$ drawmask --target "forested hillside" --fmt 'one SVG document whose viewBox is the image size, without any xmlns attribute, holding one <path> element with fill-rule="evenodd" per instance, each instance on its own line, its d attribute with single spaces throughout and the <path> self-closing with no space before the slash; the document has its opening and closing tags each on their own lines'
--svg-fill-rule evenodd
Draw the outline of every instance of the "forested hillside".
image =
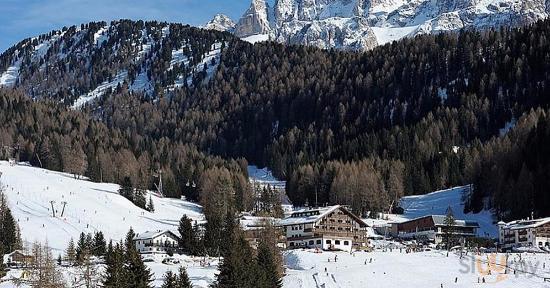
<svg viewBox="0 0 550 288">
<path fill-rule="evenodd" d="M 203 85 L 185 85 L 176 88 L 158 80 L 152 97 L 131 89 L 131 81 L 123 83 L 81 112 L 66 111 L 51 102 L 30 103 L 17 96 L 20 101 L 52 111 L 49 115 L 75 115 L 46 130 L 25 117 L 38 117 L 29 111 L 20 120 L 25 130 L 9 121 L 3 122 L 3 130 L 13 138 L 7 142 L 23 144 L 25 158 L 37 163 L 33 157 L 47 139 L 59 143 L 82 140 L 79 145 L 86 155 L 87 165 L 86 174 L 99 181 L 96 164 L 99 151 L 107 151 L 115 165 L 127 165 L 127 157 L 113 158 L 120 151 L 128 150 L 147 171 L 159 163 L 169 170 L 174 180 L 174 195 L 190 193 L 185 185 L 187 179 L 198 179 L 206 166 L 223 165 L 242 176 L 244 161 L 220 160 L 242 157 L 253 163 L 269 166 L 279 177 L 289 180 L 287 192 L 296 205 L 307 202 L 351 204 L 358 213 L 388 209 L 391 202 L 406 194 L 420 194 L 454 185 L 476 183 L 476 189 L 467 207 L 478 211 L 484 204 L 496 207 L 499 217 L 524 217 L 530 214 L 528 201 L 541 202 L 535 206 L 537 216 L 547 216 L 549 209 L 540 199 L 544 195 L 544 163 L 538 161 L 549 135 L 541 128 L 547 120 L 544 111 L 549 105 L 548 91 L 550 60 L 550 21 L 545 21 L 523 28 L 463 32 L 433 36 L 420 36 L 386 45 L 365 53 L 330 51 L 300 46 L 285 46 L 273 43 L 249 44 L 222 33 L 196 32 L 197 47 L 209 47 L 215 43 L 224 43 L 217 68 Z M 538 119 L 530 126 L 520 125 L 522 116 L 538 106 L 542 109 L 525 117 Z M 28 93 L 33 82 L 23 77 L 16 86 Z M 35 131 L 48 134 L 52 129 L 69 140 L 53 136 L 34 138 Z M 89 76 L 70 73 L 76 78 L 66 82 L 69 87 Z M 512 149 L 524 164 L 509 159 L 505 149 Z M 64 169 L 62 160 L 55 160 L 49 168 Z M 117 173 L 99 173 L 102 178 Z M 516 121 L 519 126 L 507 133 Z M 138 159 L 147 155 L 149 162 Z M 159 51 L 167 44 L 162 40 Z"/>
</svg>

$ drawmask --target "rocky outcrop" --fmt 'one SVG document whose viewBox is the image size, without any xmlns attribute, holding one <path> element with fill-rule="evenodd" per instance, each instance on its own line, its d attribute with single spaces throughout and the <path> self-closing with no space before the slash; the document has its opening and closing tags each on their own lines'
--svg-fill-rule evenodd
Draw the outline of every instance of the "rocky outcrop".
<svg viewBox="0 0 550 288">
<path fill-rule="evenodd" d="M 516 26 L 527 24 L 547 17 L 550 9 L 550 0 L 490 0 L 486 1 L 474 0 L 318 0 L 277 0 L 271 9 L 265 0 L 253 0 L 250 7 L 236 25 L 235 34 L 240 37 L 246 37 L 254 35 L 269 35 L 269 38 L 282 43 L 311 45 L 323 48 L 336 48 L 350 50 L 367 50 L 384 43 L 404 37 L 427 33 L 435 33 L 458 30 L 469 27 L 483 29 L 505 25 Z"/>
<path fill-rule="evenodd" d="M 269 20 L 268 16 L 269 12 L 269 6 L 265 0 L 253 0 L 249 8 L 241 18 L 236 25 L 234 34 L 237 36 L 242 38 L 250 36 L 255 35 L 269 34 L 271 32 Z"/>
<path fill-rule="evenodd" d="M 223 31 L 233 32 L 235 28 L 236 24 L 233 20 L 224 14 L 217 14 L 214 18 L 207 23 L 203 28 L 206 29 L 212 30 Z"/>
</svg>

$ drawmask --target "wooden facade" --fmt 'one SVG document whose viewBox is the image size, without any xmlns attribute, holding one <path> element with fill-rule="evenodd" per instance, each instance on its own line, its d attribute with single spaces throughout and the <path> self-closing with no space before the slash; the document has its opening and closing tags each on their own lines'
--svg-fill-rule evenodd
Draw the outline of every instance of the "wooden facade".
<svg viewBox="0 0 550 288">
<path fill-rule="evenodd" d="M 351 251 L 353 247 L 357 249 L 368 245 L 367 230 L 367 225 L 359 218 L 342 206 L 337 205 L 328 207 L 302 210 L 293 212 L 290 217 L 283 219 L 280 224 L 283 228 L 286 236 L 288 248 L 316 248 L 326 250 L 340 250 Z"/>
</svg>

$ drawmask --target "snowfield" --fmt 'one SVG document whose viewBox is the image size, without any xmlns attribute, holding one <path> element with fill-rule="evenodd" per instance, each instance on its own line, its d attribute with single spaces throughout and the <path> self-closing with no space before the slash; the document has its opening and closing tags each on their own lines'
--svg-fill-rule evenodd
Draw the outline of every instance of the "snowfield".
<svg viewBox="0 0 550 288">
<path fill-rule="evenodd" d="M 11 166 L 6 161 L 0 161 L 0 178 L 14 216 L 20 224 L 23 240 L 27 243 L 34 241 L 48 242 L 55 257 L 62 253 L 71 237 L 76 239 L 82 231 L 86 233 L 101 230 L 107 239 L 122 240 L 131 225 L 137 234 L 149 230 L 166 229 L 176 231 L 179 219 L 184 214 L 195 220 L 205 221 L 200 205 L 180 200 L 161 198 L 150 192 L 156 209 L 153 214 L 137 207 L 117 193 L 118 184 L 95 183 L 82 179 L 76 179 L 71 175 L 28 166 L 23 164 Z M 476 257 L 470 253 L 461 260 L 458 254 L 435 250 L 406 254 L 404 249 L 395 248 L 391 251 L 378 249 L 373 252 L 356 252 L 352 255 L 344 252 L 328 252 L 316 253 L 312 250 L 299 250 L 285 251 L 286 274 L 283 279 L 284 288 L 378 287 L 479 287 L 550 287 L 550 282 L 544 282 L 544 277 L 550 278 L 550 254 L 520 254 L 510 254 L 508 265 L 518 270 L 515 275 L 511 269 L 505 272 L 501 265 L 506 262 L 503 253 L 495 257 L 485 254 Z M 488 212 L 471 215 L 462 213 L 461 197 L 467 190 L 467 186 L 435 192 L 422 196 L 410 196 L 402 199 L 401 204 L 405 211 L 404 215 L 390 215 L 390 220 L 369 220 L 373 223 L 408 219 L 427 214 L 443 214 L 450 204 L 457 217 L 479 221 L 484 231 L 490 231 L 492 220 Z M 162 264 L 161 256 L 152 257 L 146 264 L 153 273 L 153 286 L 160 287 L 163 281 L 163 276 L 167 270 L 177 271 L 180 266 L 185 266 L 194 287 L 207 287 L 213 282 L 218 271 L 218 259 L 175 255 L 181 263 L 173 265 Z M 249 171 L 251 179 L 268 183 L 279 183 L 268 170 L 250 166 Z M 372 241 L 379 248 L 388 247 L 388 242 L 397 248 L 397 243 L 384 241 Z M 20 277 L 21 269 L 9 271 L 8 277 Z M 63 268 L 63 272 L 69 280 L 74 268 Z M 0 288 L 14 287 L 11 281 L 0 282 Z M 55 201 L 56 218 L 52 216 L 50 201 Z M 67 202 L 64 216 L 60 217 L 63 202 Z M 492 273 L 488 275 L 488 260 L 493 262 L 490 269 Z M 486 283 L 477 283 L 485 277 Z M 335 255 L 339 261 L 334 262 Z"/>
<path fill-rule="evenodd" d="M 176 232 L 179 220 L 184 214 L 195 220 L 203 221 L 202 208 L 196 204 L 176 199 L 161 198 L 153 193 L 148 192 L 147 200 L 151 194 L 155 208 L 155 212 L 151 213 L 136 206 L 128 200 L 118 194 L 119 184 L 97 183 L 75 178 L 69 174 L 21 165 L 10 166 L 8 162 L 0 161 L 0 181 L 3 185 L 14 217 L 18 222 L 21 230 L 23 240 L 28 243 L 35 241 L 46 242 L 52 248 L 55 255 L 64 250 L 71 237 L 77 240 L 80 233 L 91 233 L 102 230 L 107 240 L 112 239 L 116 241 L 123 239 L 131 226 L 136 233 L 158 230 L 169 230 Z M 52 217 L 51 205 L 50 201 L 55 201 L 53 205 L 56 212 L 56 218 Z M 63 202 L 67 202 L 63 217 L 60 216 L 63 208 Z"/>
<path fill-rule="evenodd" d="M 470 254 L 462 259 L 457 255 L 451 252 L 447 258 L 445 251 L 430 251 L 405 254 L 405 250 L 393 249 L 393 251 L 357 252 L 353 256 L 344 252 L 330 252 L 316 253 L 312 250 L 297 250 L 286 252 L 287 275 L 283 279 L 285 288 L 323 287 L 328 288 L 336 287 L 355 288 L 374 287 L 378 288 L 411 287 L 462 287 L 466 288 L 477 287 L 521 288 L 542 287 L 550 287 L 550 282 L 544 282 L 543 277 L 550 277 L 550 257 L 546 254 L 523 254 L 522 258 L 525 264 L 521 264 L 517 255 L 511 255 L 508 261 L 510 267 L 517 267 L 519 272 L 515 275 L 509 270 L 507 275 L 500 264 L 505 262 L 505 255 L 500 254 L 495 257 L 488 255 L 474 256 Z M 490 260 L 492 273 L 488 276 L 487 256 Z M 478 283 L 478 277 L 481 283 L 484 277 L 486 284 Z M 337 256 L 337 262 L 332 261 Z"/>
<path fill-rule="evenodd" d="M 444 190 L 437 191 L 424 195 L 403 197 L 400 202 L 400 206 L 404 209 L 404 214 L 400 216 L 406 219 L 412 219 L 428 215 L 445 215 L 450 206 L 456 219 L 476 221 L 480 224 L 477 235 L 487 237 L 487 236 L 495 238 L 498 237 L 498 230 L 490 210 L 484 210 L 476 214 L 471 213 L 465 214 L 462 198 L 469 192 L 470 186 L 462 186 Z"/>
</svg>

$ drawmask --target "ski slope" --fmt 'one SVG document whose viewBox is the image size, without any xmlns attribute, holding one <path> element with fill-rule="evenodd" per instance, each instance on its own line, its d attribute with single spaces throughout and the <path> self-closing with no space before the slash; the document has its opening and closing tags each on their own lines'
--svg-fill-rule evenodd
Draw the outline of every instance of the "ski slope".
<svg viewBox="0 0 550 288">
<path fill-rule="evenodd" d="M 184 214 L 194 220 L 203 221 L 202 208 L 196 204 L 176 199 L 160 198 L 156 194 L 148 192 L 147 199 L 151 196 L 155 207 L 155 212 L 151 213 L 136 206 L 118 193 L 118 184 L 97 183 L 75 178 L 69 174 L 41 169 L 24 165 L 10 166 L 6 161 L 0 161 L 1 182 L 8 199 L 13 216 L 19 223 L 23 240 L 27 242 L 39 241 L 43 242 L 47 241 L 54 251 L 54 255 L 65 249 L 68 242 L 71 237 L 76 240 L 81 232 L 87 233 L 97 231 L 103 231 L 107 240 L 112 239 L 116 241 L 123 239 L 131 226 L 136 233 L 158 230 L 168 230 L 177 231 L 178 221 Z M 57 216 L 53 217 L 50 201 L 55 201 L 53 205 Z M 67 202 L 64 214 L 61 218 L 63 202 Z"/>
<path fill-rule="evenodd" d="M 345 252 L 330 252 L 316 253 L 312 250 L 295 250 L 286 252 L 285 257 L 287 269 L 283 282 L 285 288 L 307 288 L 311 287 L 338 288 L 362 288 L 366 287 L 387 288 L 401 287 L 405 288 L 418 287 L 444 287 L 467 288 L 476 287 L 521 288 L 550 287 L 549 283 L 544 281 L 544 277 L 550 277 L 550 260 L 546 254 L 523 254 L 520 262 L 518 255 L 512 255 L 508 260 L 508 266 L 519 270 L 515 275 L 511 272 L 505 273 L 504 268 L 500 265 L 505 263 L 505 255 L 492 256 L 487 254 L 474 256 L 469 254 L 461 259 L 458 255 L 451 253 L 447 256 L 445 251 L 429 251 L 414 253 L 406 253 L 398 248 L 391 251 L 356 252 L 353 256 Z M 484 277 L 487 283 L 478 283 L 478 279 L 482 281 Z M 491 269 L 487 264 L 487 258 L 491 263 Z M 487 275 L 489 269 L 493 270 L 491 275 Z M 337 256 L 337 262 L 332 261 Z"/>
<path fill-rule="evenodd" d="M 468 213 L 464 214 L 464 207 L 462 199 L 464 194 L 469 192 L 469 186 L 462 186 L 444 190 L 438 191 L 423 195 L 403 197 L 400 202 L 400 207 L 404 208 L 404 215 L 398 215 L 405 219 L 412 219 L 428 215 L 445 215 L 448 207 L 451 207 L 455 219 L 477 221 L 481 227 L 478 230 L 478 235 L 483 236 L 498 237 L 498 229 L 489 210 L 484 210 L 477 214 Z"/>
<path fill-rule="evenodd" d="M 285 181 L 278 180 L 267 167 L 263 168 L 260 168 L 254 165 L 249 165 L 247 168 L 250 182 L 257 184 L 261 186 L 268 186 L 284 189 L 286 185 Z"/>
</svg>

